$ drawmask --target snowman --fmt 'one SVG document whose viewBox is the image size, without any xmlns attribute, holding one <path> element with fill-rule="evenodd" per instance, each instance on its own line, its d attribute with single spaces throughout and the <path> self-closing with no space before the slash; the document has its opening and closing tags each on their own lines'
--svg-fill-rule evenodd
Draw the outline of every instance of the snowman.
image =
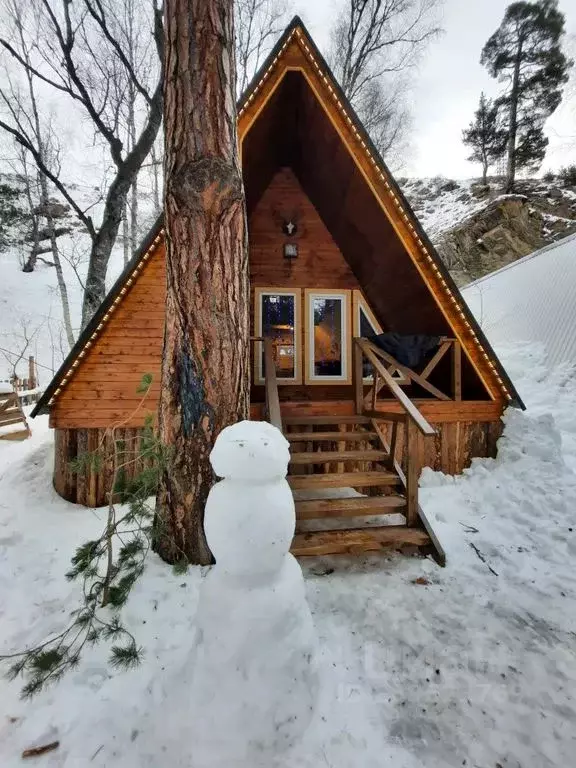
<svg viewBox="0 0 576 768">
<path fill-rule="evenodd" d="M 205 510 L 205 533 L 217 563 L 202 582 L 197 615 L 197 638 L 192 673 L 192 763 L 195 768 L 271 767 L 279 756 L 300 741 L 312 718 L 317 694 L 316 641 L 301 568 L 289 551 L 295 528 L 294 500 L 286 478 L 290 446 L 278 429 L 267 423 L 244 421 L 222 430 L 210 456 L 215 473 L 222 478 L 210 491 Z"/>
</svg>

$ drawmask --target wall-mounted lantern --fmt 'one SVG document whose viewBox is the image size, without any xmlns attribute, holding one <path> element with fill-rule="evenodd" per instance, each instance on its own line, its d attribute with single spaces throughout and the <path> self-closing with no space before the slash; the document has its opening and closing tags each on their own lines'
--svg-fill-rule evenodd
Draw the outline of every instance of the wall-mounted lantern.
<svg viewBox="0 0 576 768">
<path fill-rule="evenodd" d="M 284 259 L 296 259 L 298 256 L 298 244 L 289 242 L 284 244 Z"/>
</svg>

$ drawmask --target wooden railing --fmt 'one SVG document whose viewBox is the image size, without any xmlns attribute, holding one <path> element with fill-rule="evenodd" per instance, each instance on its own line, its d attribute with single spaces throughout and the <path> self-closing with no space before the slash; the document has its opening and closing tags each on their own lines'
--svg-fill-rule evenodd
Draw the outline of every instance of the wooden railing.
<svg viewBox="0 0 576 768">
<path fill-rule="evenodd" d="M 461 345 L 456 338 L 442 337 L 437 350 L 420 373 L 413 370 L 401 364 L 386 352 L 367 340 L 375 354 L 385 363 L 389 374 L 396 373 L 400 375 L 394 377 L 395 382 L 402 387 L 413 383 L 418 385 L 428 393 L 441 400 L 461 400 L 462 392 L 462 356 Z M 430 374 L 434 371 L 439 363 L 451 349 L 451 374 L 452 398 L 440 390 L 429 381 Z M 379 387 L 385 386 L 385 382 L 381 380 Z"/>
<path fill-rule="evenodd" d="M 263 344 L 264 360 L 265 411 L 266 420 L 282 431 L 282 425 L 280 404 L 276 371 L 276 366 L 273 353 L 273 345 L 271 339 L 263 337 L 252 337 L 252 340 L 255 344 L 254 354 L 260 354 L 259 344 Z"/>
<path fill-rule="evenodd" d="M 418 433 L 427 436 L 433 436 L 435 431 L 412 401 L 393 377 L 383 361 L 383 355 L 388 365 L 387 355 L 369 340 L 362 338 L 354 338 L 354 365 L 353 378 L 355 405 L 357 414 L 369 417 L 384 449 L 389 455 L 389 468 L 396 471 L 405 485 L 406 493 L 406 519 L 409 527 L 417 524 L 419 514 L 418 505 L 418 476 L 420 467 L 418 461 Z M 379 407 L 378 396 L 385 386 L 401 407 L 400 413 Z M 404 425 L 404 472 L 396 460 L 399 423 Z M 365 358 L 371 364 L 374 374 L 368 395 L 364 396 L 363 362 Z M 392 422 L 390 444 L 379 422 Z"/>
</svg>

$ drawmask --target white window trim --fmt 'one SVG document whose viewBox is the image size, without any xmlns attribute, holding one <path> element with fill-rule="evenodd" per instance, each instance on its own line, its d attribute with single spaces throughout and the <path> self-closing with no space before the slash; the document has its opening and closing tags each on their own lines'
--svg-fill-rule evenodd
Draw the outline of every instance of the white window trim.
<svg viewBox="0 0 576 768">
<path fill-rule="evenodd" d="M 262 297 L 269 295 L 282 295 L 294 297 L 294 378 L 277 377 L 278 386 L 289 385 L 298 385 L 302 384 L 301 359 L 301 289 L 290 289 L 270 287 L 263 288 L 255 288 L 254 304 L 255 308 L 255 334 L 258 338 L 263 336 L 262 315 Z M 257 341 L 254 345 L 254 384 L 259 385 L 265 385 L 262 361 L 262 343 Z"/>
<path fill-rule="evenodd" d="M 348 385 L 352 380 L 352 343 L 351 290 L 344 290 L 304 289 L 305 303 L 305 384 Z M 343 348 L 342 359 L 342 376 L 319 376 L 314 374 L 314 324 L 313 301 L 317 298 L 334 298 L 342 301 L 341 334 Z"/>
<path fill-rule="evenodd" d="M 360 312 L 362 311 L 373 329 L 375 334 L 379 334 L 383 332 L 383 330 L 380 324 L 377 320 L 362 292 L 358 290 L 354 290 L 353 295 L 354 327 L 354 337 L 360 337 L 361 331 Z"/>
</svg>

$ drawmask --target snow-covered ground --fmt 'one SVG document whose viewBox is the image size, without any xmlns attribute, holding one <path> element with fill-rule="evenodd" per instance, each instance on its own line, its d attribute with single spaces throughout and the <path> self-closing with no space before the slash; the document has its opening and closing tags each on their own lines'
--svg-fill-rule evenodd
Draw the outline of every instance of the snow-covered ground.
<svg viewBox="0 0 576 768">
<path fill-rule="evenodd" d="M 421 482 L 423 503 L 447 552 L 448 567 L 440 570 L 432 561 L 391 555 L 310 560 L 303 563 L 308 596 L 320 641 L 322 690 L 317 719 L 299 750 L 279 764 L 285 768 L 379 768 L 387 765 L 396 768 L 566 768 L 574 763 L 576 732 L 576 477 L 570 468 L 576 469 L 576 378 L 570 369 L 546 370 L 543 350 L 524 344 L 499 350 L 529 407 L 526 413 L 509 410 L 497 460 L 479 460 L 458 479 L 425 470 Z M 146 651 L 142 666 L 131 672 L 113 672 L 106 663 L 106 648 L 89 649 L 78 667 L 54 687 L 27 703 L 19 699 L 19 684 L 0 681 L 0 764 L 6 768 L 20 765 L 22 749 L 59 739 L 60 748 L 38 759 L 38 764 L 53 767 L 158 768 L 162 766 L 193 767 L 194 744 L 189 740 L 188 677 L 199 586 L 207 571 L 192 567 L 186 576 L 176 575 L 153 554 L 123 613 L 124 620 Z M 51 488 L 52 443 L 45 417 L 33 421 L 33 437 L 24 443 L 0 444 L 0 602 L 1 652 L 17 651 L 64 627 L 77 604 L 79 588 L 63 579 L 73 549 L 101 529 L 103 513 L 64 503 Z"/>
</svg>

